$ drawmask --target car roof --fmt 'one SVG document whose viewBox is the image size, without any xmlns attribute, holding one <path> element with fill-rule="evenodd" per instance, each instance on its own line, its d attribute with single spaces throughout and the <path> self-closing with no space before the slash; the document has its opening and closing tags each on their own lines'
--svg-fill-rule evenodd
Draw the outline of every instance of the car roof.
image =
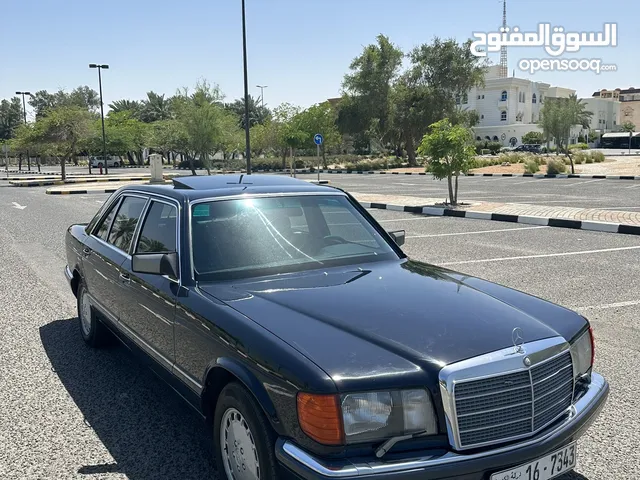
<svg viewBox="0 0 640 480">
<path fill-rule="evenodd" d="M 260 174 L 256 175 L 236 174 L 210 175 L 180 176 L 172 178 L 172 184 L 154 185 L 150 184 L 125 186 L 123 190 L 133 190 L 158 194 L 178 200 L 195 200 L 205 198 L 236 196 L 247 194 L 271 194 L 275 195 L 283 193 L 292 194 L 299 193 L 306 194 L 310 193 L 343 194 L 340 190 L 333 187 L 320 185 L 303 180 L 281 175 L 272 175 Z"/>
</svg>

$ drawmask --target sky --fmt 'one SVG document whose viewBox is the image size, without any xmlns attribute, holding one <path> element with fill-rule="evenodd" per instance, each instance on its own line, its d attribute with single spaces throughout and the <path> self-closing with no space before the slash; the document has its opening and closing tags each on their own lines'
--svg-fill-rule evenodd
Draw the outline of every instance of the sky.
<svg viewBox="0 0 640 480">
<path fill-rule="evenodd" d="M 149 90 L 173 96 L 179 87 L 193 87 L 200 78 L 219 85 L 228 102 L 243 95 L 241 0 L 186 0 L 170 2 L 163 0 L 1 0 L 0 5 L 0 43 L 2 50 L 0 61 L 0 99 L 12 96 L 15 91 L 68 90 L 84 84 L 98 90 L 97 71 L 88 68 L 88 63 L 107 63 L 111 68 L 102 74 L 105 105 L 117 99 L 142 99 Z M 341 83 L 351 61 L 382 32 L 406 52 L 423 43 L 429 43 L 435 36 L 465 41 L 475 32 L 496 32 L 502 22 L 502 2 L 498 0 L 246 0 L 249 93 L 257 98 L 260 94 L 257 84 L 265 85 L 265 105 L 272 107 L 286 101 L 304 107 L 341 95 Z M 602 31 L 604 22 L 618 24 L 618 47 L 588 48 L 574 55 L 580 58 L 600 58 L 619 67 L 616 72 L 539 72 L 533 75 L 517 71 L 519 58 L 549 58 L 541 48 L 521 47 L 509 49 L 509 75 L 516 69 L 517 76 L 577 90 L 578 96 L 585 97 L 600 89 L 640 87 L 640 33 L 637 0 L 619 0 L 611 4 L 597 0 L 507 0 L 508 24 L 532 32 L 541 21 L 563 26 L 568 31 Z M 499 54 L 490 54 L 490 59 L 497 63 Z"/>
</svg>

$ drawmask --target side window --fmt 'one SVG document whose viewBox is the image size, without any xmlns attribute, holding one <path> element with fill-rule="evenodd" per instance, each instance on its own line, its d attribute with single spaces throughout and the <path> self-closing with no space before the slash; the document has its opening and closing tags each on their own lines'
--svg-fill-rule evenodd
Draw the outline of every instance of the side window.
<svg viewBox="0 0 640 480">
<path fill-rule="evenodd" d="M 329 199 L 320 204 L 320 209 L 327 225 L 329 231 L 329 235 L 341 237 L 348 241 L 375 244 L 375 241 L 362 223 L 354 221 L 354 214 L 348 209 L 346 205 L 337 200 Z"/>
<path fill-rule="evenodd" d="M 151 205 L 143 225 L 138 243 L 136 249 L 136 253 L 168 253 L 177 251 L 176 238 L 177 216 L 177 210 L 175 206 L 170 205 L 163 203 L 154 201 Z"/>
<path fill-rule="evenodd" d="M 108 238 L 107 242 L 124 251 L 128 252 L 138 222 L 147 199 L 136 197 L 125 197 L 121 204 L 116 216 Z"/>
<path fill-rule="evenodd" d="M 110 227 L 115 216 L 119 201 L 117 202 L 111 208 L 110 212 L 104 217 L 98 229 L 95 233 L 97 237 L 107 242 L 107 237 Z"/>
</svg>

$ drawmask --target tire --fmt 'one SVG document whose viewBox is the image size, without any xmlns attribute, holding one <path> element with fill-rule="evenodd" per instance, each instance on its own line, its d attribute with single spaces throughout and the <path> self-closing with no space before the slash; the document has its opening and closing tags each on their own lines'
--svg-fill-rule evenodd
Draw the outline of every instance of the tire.
<svg viewBox="0 0 640 480">
<path fill-rule="evenodd" d="M 119 168 L 119 166 L 120 166 L 118 162 L 116 162 L 114 163 L 112 168 Z"/>
<path fill-rule="evenodd" d="M 107 345 L 111 339 L 111 335 L 108 329 L 102 322 L 98 320 L 91 306 L 84 280 L 80 280 L 77 292 L 77 302 L 78 318 L 81 336 L 86 344 L 93 348 L 98 348 Z"/>
<path fill-rule="evenodd" d="M 246 480 L 256 478 L 263 480 L 278 480 L 279 476 L 279 468 L 275 455 L 275 445 L 276 435 L 261 409 L 251 394 L 242 386 L 235 382 L 231 382 L 223 389 L 219 397 L 215 410 L 213 422 L 213 440 L 215 460 L 220 476 L 229 480 Z"/>
</svg>

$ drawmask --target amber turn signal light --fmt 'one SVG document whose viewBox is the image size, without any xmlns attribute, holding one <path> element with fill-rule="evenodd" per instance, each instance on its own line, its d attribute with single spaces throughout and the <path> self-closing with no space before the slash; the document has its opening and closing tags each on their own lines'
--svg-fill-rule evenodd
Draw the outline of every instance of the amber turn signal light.
<svg viewBox="0 0 640 480">
<path fill-rule="evenodd" d="M 303 432 L 319 443 L 326 445 L 340 445 L 344 444 L 344 432 L 340 410 L 338 395 L 320 395 L 305 393 L 299 393 L 297 397 L 297 406 L 299 422 Z"/>
</svg>

